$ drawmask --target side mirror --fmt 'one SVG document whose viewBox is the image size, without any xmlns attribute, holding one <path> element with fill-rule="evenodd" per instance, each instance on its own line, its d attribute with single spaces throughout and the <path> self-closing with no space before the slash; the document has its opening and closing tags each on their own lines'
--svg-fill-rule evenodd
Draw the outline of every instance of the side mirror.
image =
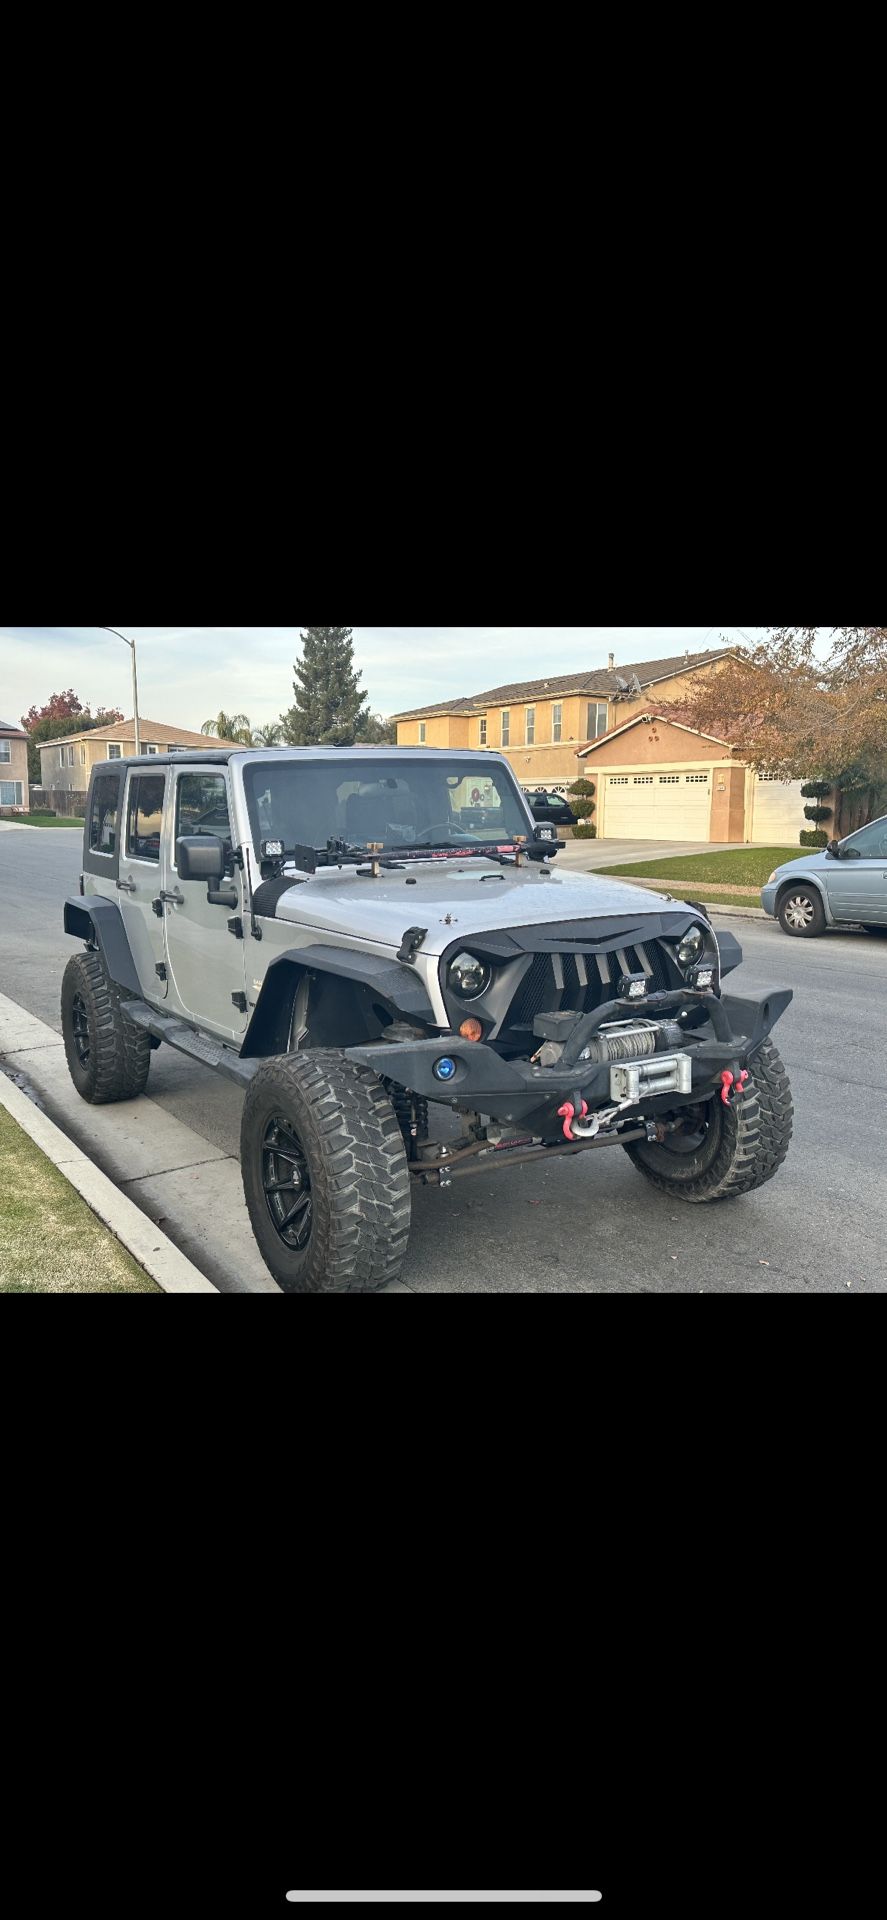
<svg viewBox="0 0 887 1920">
<path fill-rule="evenodd" d="M 201 834 L 180 837 L 176 842 L 176 867 L 180 879 L 188 881 L 212 881 L 222 878 L 225 868 L 225 850 L 223 842 L 218 836 Z"/>
<path fill-rule="evenodd" d="M 840 843 L 838 839 L 834 838 L 827 843 L 826 853 L 833 858 L 838 858 L 840 854 Z"/>
</svg>

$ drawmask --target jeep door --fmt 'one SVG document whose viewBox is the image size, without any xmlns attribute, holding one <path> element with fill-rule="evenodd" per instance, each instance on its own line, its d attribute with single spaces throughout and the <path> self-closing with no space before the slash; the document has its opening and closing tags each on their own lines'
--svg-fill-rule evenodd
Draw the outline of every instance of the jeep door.
<svg viewBox="0 0 887 1920">
<path fill-rule="evenodd" d="M 245 940 L 229 929 L 229 921 L 242 928 L 242 879 L 233 857 L 227 777 L 222 768 L 199 770 L 173 768 L 168 831 L 164 837 L 165 949 L 171 999 L 193 1022 L 226 1038 L 240 1039 L 245 1031 L 248 1013 L 234 1002 L 245 995 Z M 176 867 L 176 844 L 181 836 L 203 834 L 221 838 L 227 849 L 226 875 L 220 880 L 182 880 Z M 210 894 L 221 894 L 223 903 L 209 899 Z"/>
<path fill-rule="evenodd" d="M 835 920 L 879 925 L 887 923 L 887 817 L 874 821 L 842 841 L 839 858 L 825 861 L 820 871 L 826 887 L 830 909 Z"/>
<path fill-rule="evenodd" d="M 163 925 L 154 908 L 161 887 L 161 846 L 167 783 L 166 772 L 147 773 L 138 768 L 128 772 L 124 800 L 124 829 L 121 839 L 117 888 L 122 917 L 143 993 L 148 1000 L 162 1001 L 167 994 Z"/>
</svg>

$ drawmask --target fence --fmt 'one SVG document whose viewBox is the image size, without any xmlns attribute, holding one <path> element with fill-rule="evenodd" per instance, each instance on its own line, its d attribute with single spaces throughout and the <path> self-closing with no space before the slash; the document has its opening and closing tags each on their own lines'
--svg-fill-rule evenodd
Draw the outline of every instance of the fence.
<svg viewBox="0 0 887 1920">
<path fill-rule="evenodd" d="M 30 810 L 36 812 L 47 810 L 68 817 L 85 817 L 87 795 L 86 790 L 70 792 L 62 790 L 56 790 L 32 785 L 29 790 L 29 798 Z"/>
</svg>

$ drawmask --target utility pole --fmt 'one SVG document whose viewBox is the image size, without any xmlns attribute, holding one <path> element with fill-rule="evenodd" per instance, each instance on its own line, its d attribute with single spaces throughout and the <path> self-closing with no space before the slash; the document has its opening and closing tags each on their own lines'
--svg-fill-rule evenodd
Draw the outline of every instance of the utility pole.
<svg viewBox="0 0 887 1920">
<path fill-rule="evenodd" d="M 99 630 L 110 632 L 122 640 L 131 649 L 132 661 L 133 713 L 135 738 L 135 751 L 137 755 L 141 753 L 140 732 L 140 726 L 138 706 L 137 671 L 135 642 L 122 635 L 118 630 L 108 627 L 104 627 Z"/>
</svg>

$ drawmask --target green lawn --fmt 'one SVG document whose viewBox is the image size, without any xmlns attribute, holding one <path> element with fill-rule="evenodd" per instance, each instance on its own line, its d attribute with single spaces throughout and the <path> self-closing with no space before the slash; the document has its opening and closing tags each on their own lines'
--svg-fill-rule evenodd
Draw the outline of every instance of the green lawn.
<svg viewBox="0 0 887 1920">
<path fill-rule="evenodd" d="M 63 1176 L 4 1109 L 0 1107 L 0 1293 L 160 1293 L 160 1289 L 111 1234 Z"/>
<path fill-rule="evenodd" d="M 48 817 L 44 815 L 25 813 L 2 813 L 0 817 L 6 824 L 50 828 L 61 827 L 76 828 L 82 832 L 84 823 L 83 819 L 64 816 Z"/>
<path fill-rule="evenodd" d="M 640 875 L 669 882 L 669 891 L 677 890 L 673 883 L 688 881 L 742 887 L 759 887 L 765 884 L 772 870 L 786 861 L 800 857 L 807 850 L 797 846 L 760 847 L 750 846 L 733 851 L 667 858 L 599 868 L 597 872 L 630 877 Z M 706 902 L 714 896 L 706 892 Z"/>
</svg>

